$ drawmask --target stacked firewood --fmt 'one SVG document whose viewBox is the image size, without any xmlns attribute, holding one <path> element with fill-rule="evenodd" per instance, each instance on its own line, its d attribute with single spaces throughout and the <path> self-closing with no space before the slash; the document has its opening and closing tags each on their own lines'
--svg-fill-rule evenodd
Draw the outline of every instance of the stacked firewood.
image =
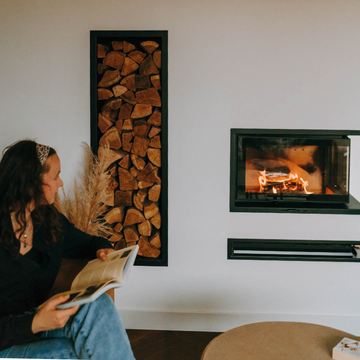
<svg viewBox="0 0 360 360">
<path fill-rule="evenodd" d="M 139 245 L 139 255 L 147 257 L 157 258 L 161 252 L 161 241 L 160 237 L 161 219 L 160 209 L 161 181 L 161 86 L 160 78 L 161 72 L 161 47 L 156 41 L 145 41 L 136 46 L 126 41 L 114 41 L 110 44 L 98 44 L 98 103 L 99 107 L 98 120 L 98 128 L 100 132 L 99 143 L 99 158 L 107 143 L 110 148 L 106 161 L 112 176 L 108 187 L 109 195 L 107 202 L 109 209 L 104 218 L 113 227 L 113 234 L 109 239 L 118 249 L 137 244 Z"/>
</svg>

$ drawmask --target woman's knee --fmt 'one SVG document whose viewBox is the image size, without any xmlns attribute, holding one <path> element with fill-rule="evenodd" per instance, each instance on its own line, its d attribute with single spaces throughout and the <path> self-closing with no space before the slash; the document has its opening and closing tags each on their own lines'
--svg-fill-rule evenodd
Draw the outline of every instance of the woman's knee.
<svg viewBox="0 0 360 360">
<path fill-rule="evenodd" d="M 105 293 L 100 296 L 94 301 L 90 303 L 84 305 L 83 308 L 86 312 L 93 312 L 97 314 L 98 315 L 106 313 L 110 313 L 117 312 L 114 303 L 112 299 L 109 295 Z"/>
</svg>

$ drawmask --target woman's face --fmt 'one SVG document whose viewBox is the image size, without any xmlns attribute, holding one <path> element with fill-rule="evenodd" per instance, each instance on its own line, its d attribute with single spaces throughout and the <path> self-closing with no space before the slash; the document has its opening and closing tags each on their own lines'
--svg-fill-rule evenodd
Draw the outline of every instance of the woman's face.
<svg viewBox="0 0 360 360">
<path fill-rule="evenodd" d="M 49 204 L 53 204 L 55 200 L 55 197 L 58 191 L 58 188 L 63 186 L 63 183 L 60 177 L 61 167 L 60 160 L 57 154 L 55 154 L 47 158 L 45 165 L 49 167 L 49 171 L 42 176 L 42 180 L 43 186 L 42 185 L 43 197 L 44 203 Z"/>
</svg>

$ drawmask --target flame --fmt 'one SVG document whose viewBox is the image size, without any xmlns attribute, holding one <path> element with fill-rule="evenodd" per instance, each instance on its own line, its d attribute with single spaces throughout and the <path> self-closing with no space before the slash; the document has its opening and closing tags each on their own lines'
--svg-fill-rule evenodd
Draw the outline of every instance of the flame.
<svg viewBox="0 0 360 360">
<path fill-rule="evenodd" d="M 287 177 L 282 174 L 270 173 L 266 174 L 266 170 L 262 170 L 264 171 L 259 171 L 259 177 L 260 193 L 262 192 L 269 191 L 275 194 L 279 192 L 289 192 L 302 191 L 306 194 L 313 194 L 307 190 L 308 185 L 309 185 L 308 181 L 303 179 L 304 178 L 299 178 L 297 174 L 290 173 Z"/>
</svg>

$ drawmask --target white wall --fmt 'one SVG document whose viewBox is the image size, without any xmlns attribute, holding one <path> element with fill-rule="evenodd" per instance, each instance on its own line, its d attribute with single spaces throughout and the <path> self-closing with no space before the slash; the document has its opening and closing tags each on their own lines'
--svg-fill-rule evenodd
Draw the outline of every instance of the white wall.
<svg viewBox="0 0 360 360">
<path fill-rule="evenodd" d="M 82 160 L 81 141 L 90 141 L 89 67 L 89 30 L 169 30 L 169 264 L 168 268 L 134 267 L 127 287 L 117 291 L 116 302 L 129 328 L 224 330 L 248 322 L 270 320 L 290 320 L 316 322 L 360 334 L 357 276 L 360 270 L 360 263 L 249 261 L 230 261 L 226 259 L 227 237 L 354 240 L 359 238 L 359 216 L 237 213 L 229 213 L 229 169 L 230 127 L 243 127 L 350 129 L 359 130 L 360 59 L 360 2 L 356 0 L 213 0 L 151 1 L 87 0 L 0 0 L 0 67 L 1 149 L 16 140 L 26 137 L 54 146 L 62 158 L 63 176 L 66 190 L 70 188 Z M 355 177 L 360 175 L 359 156 L 353 155 L 352 194 L 360 199 Z"/>
</svg>

